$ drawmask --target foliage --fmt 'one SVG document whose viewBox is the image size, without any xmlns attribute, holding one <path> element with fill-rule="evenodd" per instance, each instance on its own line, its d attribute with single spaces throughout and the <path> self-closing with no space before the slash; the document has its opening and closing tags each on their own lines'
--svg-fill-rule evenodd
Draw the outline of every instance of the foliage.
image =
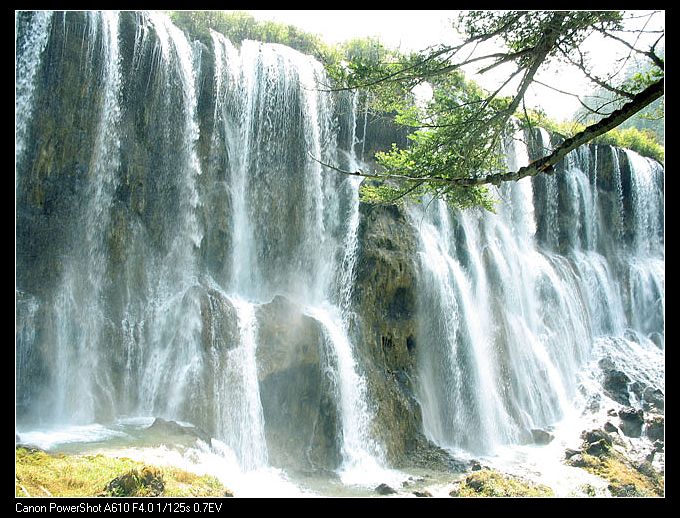
<svg viewBox="0 0 680 518">
<path fill-rule="evenodd" d="M 536 484 L 526 480 L 500 473 L 494 470 L 485 469 L 473 473 L 467 476 L 450 494 L 451 496 L 468 497 L 548 497 L 554 495 L 552 489 L 544 485 Z"/>
<path fill-rule="evenodd" d="M 654 133 L 650 130 L 640 130 L 634 127 L 627 128 L 617 128 L 593 140 L 593 142 L 600 144 L 607 144 L 623 148 L 627 148 L 637 152 L 641 155 L 654 159 L 661 163 L 664 163 L 664 147 L 657 143 Z"/>
<path fill-rule="evenodd" d="M 478 185 L 516 179 L 502 158 L 510 119 L 525 111 L 524 97 L 537 72 L 552 61 L 558 60 L 576 66 L 586 77 L 605 86 L 622 99 L 629 101 L 644 90 L 645 95 L 625 110 L 612 125 L 643 108 L 663 92 L 657 88 L 664 73 L 653 47 L 647 51 L 632 49 L 652 60 L 653 67 L 643 73 L 634 74 L 621 84 L 611 84 L 593 75 L 581 47 L 585 40 L 595 33 L 630 45 L 615 34 L 623 28 L 624 14 L 620 11 L 469 11 L 462 14 L 456 25 L 466 38 L 460 45 L 440 45 L 421 52 L 406 55 L 387 50 L 375 42 L 357 46 L 348 63 L 337 63 L 328 67 L 330 75 L 344 88 L 369 90 L 372 100 L 372 109 L 393 114 L 395 122 L 409 129 L 409 144 L 404 150 L 396 147 L 375 156 L 380 169 L 371 177 L 391 181 L 380 188 L 374 183 L 362 189 L 364 198 L 373 202 L 427 193 L 447 198 L 452 204 L 463 208 L 478 204 L 490 210 L 494 206 L 488 190 Z M 495 92 L 486 91 L 464 77 L 460 67 L 473 64 L 483 64 L 481 74 L 503 65 L 514 65 L 515 69 Z M 662 159 L 662 149 L 649 143 L 648 136 L 635 132 L 621 133 L 614 132 L 601 140 L 621 142 L 644 155 Z M 432 100 L 424 106 L 416 102 L 413 88 L 425 82 L 432 86 Z M 502 45 L 503 51 L 475 54 L 478 45 L 492 40 Z M 574 146 L 585 143 L 612 126 L 601 125 L 597 130 L 582 134 Z M 545 119 L 542 126 L 563 132 L 567 128 L 556 128 Z M 514 93 L 505 97 L 500 94 L 515 84 Z M 554 163 L 542 163 L 539 172 L 549 169 Z M 548 154 L 550 160 L 557 156 L 559 146 Z"/>
<path fill-rule="evenodd" d="M 268 21 L 258 21 L 252 16 L 244 12 L 206 11 L 170 11 L 169 15 L 173 22 L 193 37 L 210 46 L 210 29 L 225 35 L 236 45 L 247 39 L 260 41 L 268 43 L 278 43 L 287 45 L 303 53 L 312 55 L 325 62 L 334 63 L 341 57 L 337 49 L 324 43 L 319 36 L 301 30 L 295 26 Z"/>
<path fill-rule="evenodd" d="M 169 467 L 161 470 L 127 458 L 115 458 L 102 455 L 89 455 L 85 456 L 58 454 L 50 454 L 40 450 L 16 447 L 15 496 L 100 496 L 104 494 L 121 496 L 127 490 L 129 494 L 150 496 L 158 493 L 158 480 L 163 480 L 162 496 L 224 496 L 227 491 L 218 480 L 210 476 L 200 476 L 175 468 Z M 121 483 L 113 485 L 108 492 L 104 489 L 117 479 L 124 479 Z"/>
</svg>

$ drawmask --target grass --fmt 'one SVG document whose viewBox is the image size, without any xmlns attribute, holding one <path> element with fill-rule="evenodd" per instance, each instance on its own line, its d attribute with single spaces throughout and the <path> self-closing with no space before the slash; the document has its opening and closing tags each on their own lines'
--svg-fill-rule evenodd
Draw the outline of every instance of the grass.
<svg viewBox="0 0 680 518">
<path fill-rule="evenodd" d="M 63 496 L 67 497 L 112 496 L 105 488 L 112 480 L 124 475 L 135 482 L 130 495 L 146 496 L 151 494 L 141 482 L 147 474 L 162 479 L 164 487 L 159 496 L 219 497 L 232 494 L 216 478 L 207 475 L 201 476 L 174 467 L 158 468 L 125 458 L 115 458 L 102 455 L 80 455 L 50 454 L 43 451 L 16 447 L 15 496 Z"/>
<path fill-rule="evenodd" d="M 585 464 L 584 469 L 597 476 L 601 477 L 609 482 L 608 488 L 614 496 L 664 496 L 664 479 L 650 469 L 646 475 L 639 471 L 624 457 L 612 449 L 608 454 L 597 457 L 586 454 L 582 454 Z"/>
<path fill-rule="evenodd" d="M 545 497 L 554 496 L 552 489 L 544 485 L 537 484 L 520 478 L 502 474 L 494 470 L 486 469 L 468 475 L 450 494 L 451 496 L 468 497 Z"/>
</svg>

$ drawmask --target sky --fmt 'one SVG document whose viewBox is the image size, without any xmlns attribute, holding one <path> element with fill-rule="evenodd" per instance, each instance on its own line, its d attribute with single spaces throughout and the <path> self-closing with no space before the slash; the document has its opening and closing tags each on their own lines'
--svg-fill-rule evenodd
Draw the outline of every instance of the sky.
<svg viewBox="0 0 680 518">
<path fill-rule="evenodd" d="M 352 38 L 369 36 L 378 37 L 385 46 L 411 51 L 421 50 L 431 45 L 457 42 L 461 40 L 452 28 L 451 22 L 456 19 L 460 11 L 447 10 L 247 10 L 255 18 L 294 25 L 304 30 L 318 35 L 328 43 L 338 43 Z M 543 108 L 548 115 L 558 120 L 568 120 L 581 105 L 575 97 L 558 93 L 534 83 L 525 98 L 530 105 Z M 583 94 L 591 91 L 596 87 L 576 71 L 562 66 L 547 69 L 537 76 L 538 80 L 572 93 Z M 620 46 L 609 41 L 593 40 L 586 42 L 586 46 L 591 52 L 599 73 L 604 74 L 610 71 L 612 59 Z M 500 68 L 482 76 L 476 74 L 473 68 L 466 69 L 466 73 L 487 89 L 494 88 L 509 69 Z M 664 25 L 664 14 L 655 16 L 655 29 Z M 509 90 L 500 93 L 511 94 Z"/>
</svg>

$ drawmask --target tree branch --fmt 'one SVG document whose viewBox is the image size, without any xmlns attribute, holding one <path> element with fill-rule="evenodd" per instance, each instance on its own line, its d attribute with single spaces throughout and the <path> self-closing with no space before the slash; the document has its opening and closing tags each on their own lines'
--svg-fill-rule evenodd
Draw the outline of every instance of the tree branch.
<svg viewBox="0 0 680 518">
<path fill-rule="evenodd" d="M 634 96 L 632 100 L 606 117 L 575 135 L 565 140 L 553 150 L 550 154 L 527 165 L 514 172 L 498 173 L 477 177 L 458 177 L 452 178 L 440 176 L 412 176 L 392 173 L 384 174 L 375 173 L 371 175 L 360 170 L 355 172 L 346 171 L 319 160 L 308 152 L 311 158 L 320 164 L 343 174 L 376 179 L 390 179 L 423 183 L 442 184 L 463 187 L 471 187 L 489 184 L 499 185 L 503 182 L 516 181 L 529 176 L 552 172 L 555 165 L 561 161 L 568 153 L 612 129 L 631 117 L 659 98 L 663 96 L 664 92 L 663 78 L 651 85 L 641 92 Z"/>
</svg>

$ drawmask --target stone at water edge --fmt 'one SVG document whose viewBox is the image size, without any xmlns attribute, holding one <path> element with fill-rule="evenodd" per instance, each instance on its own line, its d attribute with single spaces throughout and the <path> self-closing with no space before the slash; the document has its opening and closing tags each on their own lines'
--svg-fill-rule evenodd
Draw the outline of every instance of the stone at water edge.
<svg viewBox="0 0 680 518">
<path fill-rule="evenodd" d="M 604 425 L 604 427 L 603 427 L 606 432 L 612 433 L 616 433 L 618 430 L 618 428 L 610 422 L 608 420 Z"/>
<path fill-rule="evenodd" d="M 604 372 L 604 377 L 602 383 L 605 392 L 610 398 L 619 403 L 626 405 L 630 405 L 630 398 L 628 388 L 628 384 L 631 380 L 624 372 L 609 368 L 610 364 L 606 362 L 600 361 L 600 366 Z"/>
<path fill-rule="evenodd" d="M 588 465 L 584 458 L 583 458 L 582 454 L 579 453 L 572 456 L 568 459 L 566 463 L 571 466 L 574 467 L 580 467 L 580 468 L 584 467 Z"/>
<path fill-rule="evenodd" d="M 650 387 L 646 387 L 643 392 L 642 396 L 643 402 L 643 408 L 648 411 L 659 411 L 663 413 L 664 409 L 664 394 L 661 390 Z"/>
<path fill-rule="evenodd" d="M 626 436 L 636 438 L 641 436 L 642 432 L 642 426 L 644 422 L 643 411 L 630 408 L 626 408 L 619 411 L 620 427 L 622 431 Z"/>
<path fill-rule="evenodd" d="M 650 420 L 647 423 L 645 427 L 645 432 L 647 436 L 652 442 L 659 441 L 664 442 L 665 434 L 665 421 L 663 417 L 659 416 L 655 416 Z"/>
<path fill-rule="evenodd" d="M 540 429 L 532 429 L 531 432 L 534 443 L 542 445 L 548 444 L 554 439 L 554 435 L 544 430 Z"/>
<path fill-rule="evenodd" d="M 583 439 L 586 444 L 593 444 L 603 440 L 607 445 L 611 446 L 613 441 L 611 436 L 602 429 L 594 429 L 589 431 L 585 431 L 581 434 L 581 438 Z"/>
<path fill-rule="evenodd" d="M 588 445 L 586 449 L 587 453 L 593 456 L 598 457 L 605 455 L 609 452 L 610 446 L 604 439 L 602 439 Z"/>
<path fill-rule="evenodd" d="M 429 491 L 425 490 L 421 491 L 414 491 L 413 494 L 417 497 L 431 497 L 433 496 Z"/>
<path fill-rule="evenodd" d="M 157 417 L 147 430 L 160 433 L 166 436 L 185 437 L 191 439 L 199 439 L 209 444 L 211 440 L 209 435 L 198 427 L 192 426 L 185 426 L 171 420 L 167 420 Z"/>
<path fill-rule="evenodd" d="M 580 450 L 576 450 L 569 448 L 568 447 L 565 451 L 565 459 L 569 459 L 577 455 L 581 454 L 581 452 Z"/>
<path fill-rule="evenodd" d="M 384 483 L 381 483 L 380 485 L 375 488 L 375 492 L 381 495 L 385 495 L 396 494 L 397 492 L 392 488 L 388 485 Z"/>
</svg>

